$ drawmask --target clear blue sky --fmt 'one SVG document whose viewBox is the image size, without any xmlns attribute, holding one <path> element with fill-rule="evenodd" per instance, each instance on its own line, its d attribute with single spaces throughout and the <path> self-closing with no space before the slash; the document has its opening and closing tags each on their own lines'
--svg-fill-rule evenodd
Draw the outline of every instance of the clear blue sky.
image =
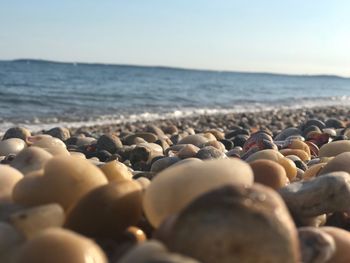
<svg viewBox="0 0 350 263">
<path fill-rule="evenodd" d="M 350 1 L 346 0 L 215 0 L 105 0 L 101 1 L 79 0 L 61 0 L 57 1 L 41 0 L 0 0 L 0 59 L 29 58 L 37 58 L 64 61 L 95 62 L 152 65 L 160 65 L 222 70 L 257 71 L 305 74 L 324 73 L 350 76 Z"/>
</svg>

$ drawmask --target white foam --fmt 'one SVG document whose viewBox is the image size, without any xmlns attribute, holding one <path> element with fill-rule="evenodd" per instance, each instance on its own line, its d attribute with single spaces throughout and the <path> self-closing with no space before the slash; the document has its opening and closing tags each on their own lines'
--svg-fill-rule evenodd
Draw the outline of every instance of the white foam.
<svg viewBox="0 0 350 263">
<path fill-rule="evenodd" d="M 176 109 L 166 112 L 145 112 L 138 114 L 125 114 L 105 115 L 94 118 L 85 119 L 77 121 L 61 121 L 55 117 L 45 121 L 36 118 L 30 122 L 28 121 L 13 123 L 15 122 L 4 122 L 0 123 L 0 136 L 8 129 L 15 126 L 21 126 L 27 128 L 33 132 L 37 132 L 43 130 L 47 130 L 58 126 L 72 128 L 85 127 L 89 127 L 97 125 L 106 125 L 128 123 L 133 123 L 139 121 L 152 121 L 160 119 L 174 119 L 190 117 L 201 115 L 208 115 L 251 112 L 255 112 L 276 110 L 283 109 L 295 109 L 319 107 L 338 106 L 350 106 L 350 96 L 342 96 L 340 97 L 334 97 L 310 99 L 309 98 L 299 99 L 292 99 L 278 102 L 264 103 L 235 103 L 232 107 L 220 108 L 190 108 Z"/>
</svg>

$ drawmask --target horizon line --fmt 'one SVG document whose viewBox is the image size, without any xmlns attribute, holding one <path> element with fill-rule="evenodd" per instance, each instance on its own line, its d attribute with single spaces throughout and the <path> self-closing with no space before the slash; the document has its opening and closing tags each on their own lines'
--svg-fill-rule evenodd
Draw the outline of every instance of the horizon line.
<svg viewBox="0 0 350 263">
<path fill-rule="evenodd" d="M 116 63 L 112 62 L 112 63 L 97 62 L 69 61 L 53 60 L 49 59 L 27 58 L 16 58 L 12 59 L 0 59 L 0 62 L 26 62 L 48 63 L 65 64 L 97 65 L 110 66 L 133 67 L 152 68 L 171 69 L 178 70 L 201 71 L 224 73 L 254 74 L 269 75 L 291 76 L 298 77 L 331 77 L 345 79 L 350 79 L 350 74 L 349 76 L 333 74 L 326 74 L 320 73 L 316 74 L 298 73 L 271 72 L 267 71 L 261 71 L 239 70 L 221 70 L 217 69 L 197 68 L 190 68 L 178 66 L 156 65 L 148 64 Z"/>
</svg>

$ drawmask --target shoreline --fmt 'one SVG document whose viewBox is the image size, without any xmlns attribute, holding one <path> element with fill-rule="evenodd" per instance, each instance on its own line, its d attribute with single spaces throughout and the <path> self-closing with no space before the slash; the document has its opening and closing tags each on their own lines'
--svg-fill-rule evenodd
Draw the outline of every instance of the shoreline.
<svg viewBox="0 0 350 263">
<path fill-rule="evenodd" d="M 162 118 L 162 117 L 149 120 L 143 118 L 137 119 L 137 115 L 133 120 L 122 119 L 110 120 L 104 123 L 84 125 L 77 125 L 78 123 L 61 122 L 55 123 L 43 123 L 41 128 L 33 129 L 32 125 L 21 123 L 13 123 L 13 125 L 8 125 L 0 129 L 0 137 L 3 136 L 7 129 L 17 126 L 23 127 L 29 129 L 35 134 L 39 134 L 56 127 L 61 127 L 68 128 L 72 134 L 81 133 L 88 133 L 94 136 L 98 136 L 104 133 L 112 133 L 146 131 L 148 125 L 153 125 L 163 127 L 173 125 L 180 129 L 193 128 L 198 132 L 202 132 L 214 128 L 219 128 L 225 131 L 229 130 L 238 126 L 244 128 L 257 130 L 262 129 L 268 129 L 275 133 L 288 127 L 296 127 L 306 120 L 314 118 L 324 121 L 330 118 L 336 118 L 346 123 L 350 121 L 350 106 L 340 105 L 333 106 L 323 106 L 296 108 L 283 108 L 279 107 L 275 109 L 259 109 L 255 111 L 234 112 L 229 111 L 225 112 L 214 112 L 174 117 L 175 116 Z"/>
<path fill-rule="evenodd" d="M 137 120 L 133 122 L 126 122 L 87 126 L 75 127 L 68 127 L 73 134 L 78 133 L 90 133 L 94 135 L 100 135 L 103 133 L 118 132 L 126 132 L 145 131 L 148 125 L 153 125 L 162 127 L 174 125 L 183 130 L 188 128 L 192 128 L 199 132 L 215 128 L 219 128 L 225 131 L 240 126 L 244 128 L 256 130 L 263 129 L 268 129 L 275 133 L 289 127 L 296 127 L 307 120 L 315 118 L 324 121 L 331 118 L 336 118 L 346 123 L 350 121 L 350 105 L 348 106 L 331 106 L 293 109 L 288 109 L 264 110 L 252 112 L 226 113 L 228 114 L 221 113 L 207 114 L 166 119 L 162 118 L 149 121 L 145 120 Z"/>
</svg>

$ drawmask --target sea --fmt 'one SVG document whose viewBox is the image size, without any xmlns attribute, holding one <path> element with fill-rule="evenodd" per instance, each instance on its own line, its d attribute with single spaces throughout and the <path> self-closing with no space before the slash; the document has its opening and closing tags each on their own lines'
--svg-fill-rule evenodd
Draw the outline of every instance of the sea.
<svg viewBox="0 0 350 263">
<path fill-rule="evenodd" d="M 254 73 L 184 69 L 180 68 L 82 63 L 64 63 L 39 60 L 22 59 L 10 61 L 0 61 L 0 134 L 10 127 L 20 125 L 35 131 L 57 126 L 74 127 L 127 122 L 172 118 L 178 118 L 196 115 L 237 112 L 259 111 L 284 108 L 288 109 L 305 108 L 321 106 L 350 105 L 350 78 L 328 75 L 286 75 L 266 73 Z"/>
</svg>

